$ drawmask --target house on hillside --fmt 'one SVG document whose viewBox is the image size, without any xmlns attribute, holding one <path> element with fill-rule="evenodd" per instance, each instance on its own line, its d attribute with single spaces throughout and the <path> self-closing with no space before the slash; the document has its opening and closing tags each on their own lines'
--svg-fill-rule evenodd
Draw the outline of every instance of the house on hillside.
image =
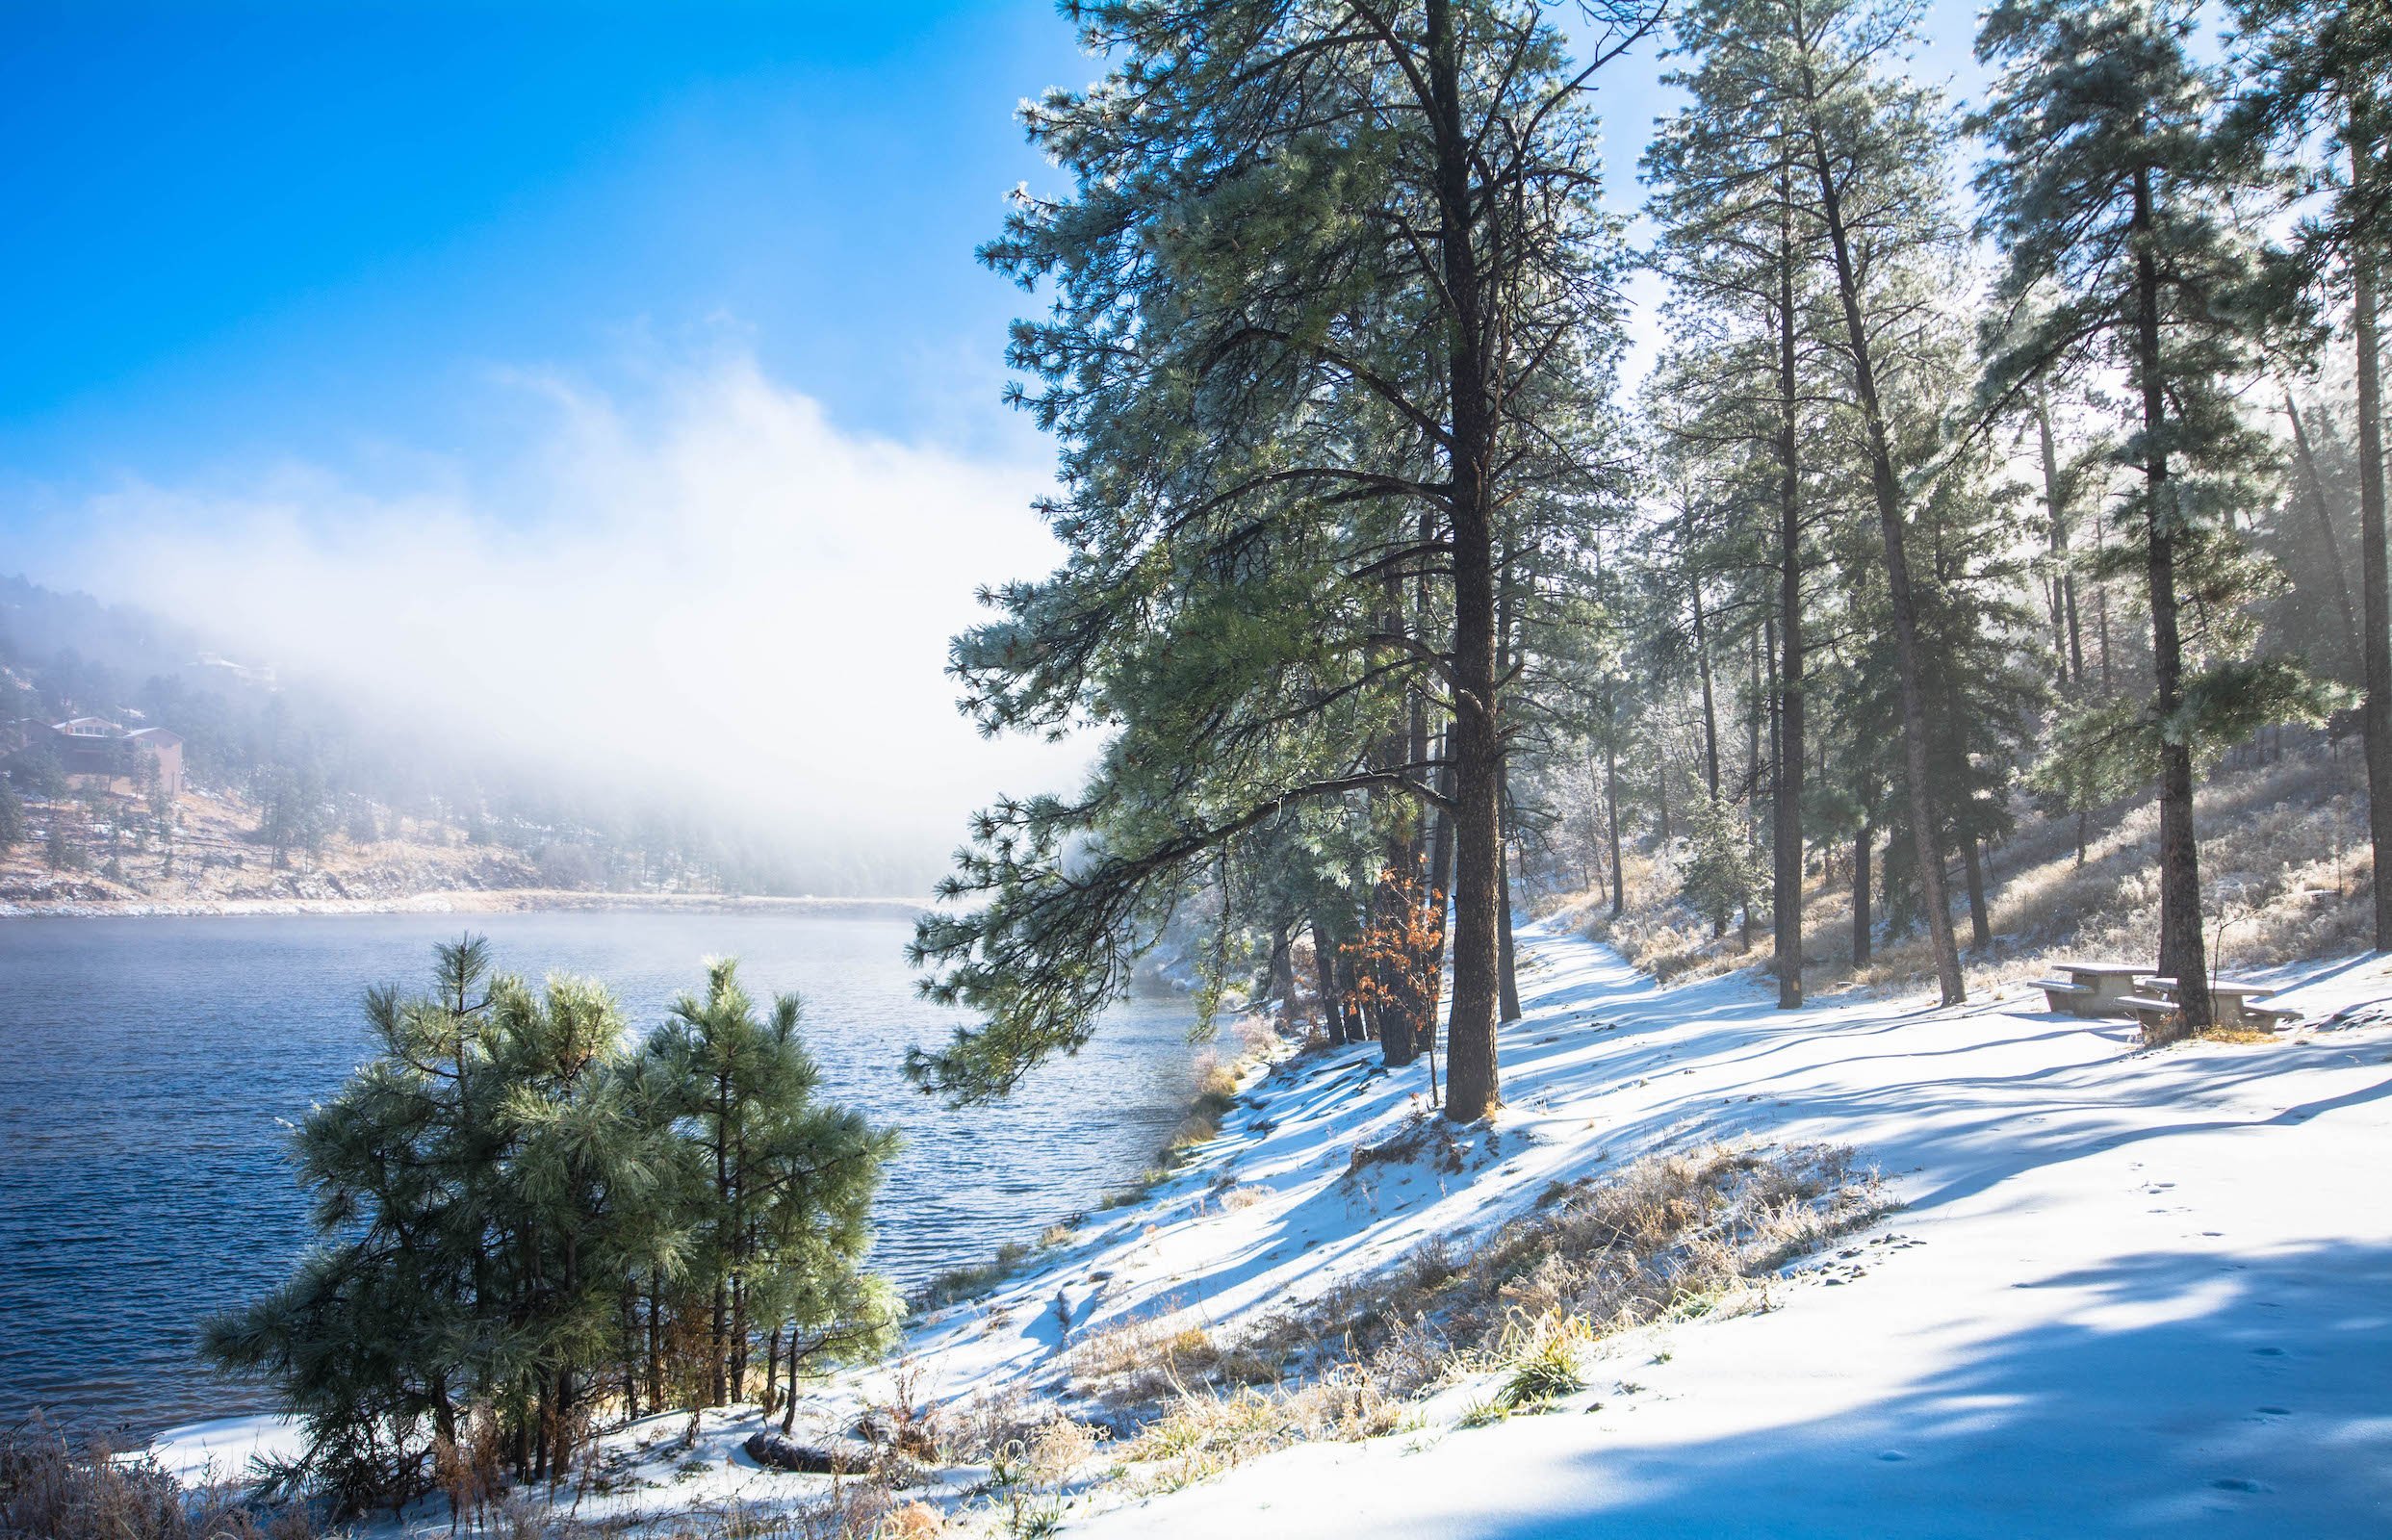
<svg viewBox="0 0 2392 1540">
<path fill-rule="evenodd" d="M 159 782 L 168 797 L 179 797 L 185 788 L 184 739 L 167 729 L 153 727 L 129 730 L 109 718 L 83 716 L 46 725 L 27 718 L 0 733 L 0 764 L 45 742 L 55 751 L 61 769 L 69 776 L 105 776 L 112 789 L 137 789 L 142 760 L 155 764 Z"/>
</svg>

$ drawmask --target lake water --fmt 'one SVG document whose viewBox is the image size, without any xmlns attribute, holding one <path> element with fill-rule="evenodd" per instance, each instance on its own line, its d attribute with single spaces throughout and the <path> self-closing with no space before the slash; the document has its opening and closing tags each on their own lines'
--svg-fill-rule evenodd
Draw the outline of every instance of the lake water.
<svg viewBox="0 0 2392 1540">
<path fill-rule="evenodd" d="M 535 978 L 556 970 L 604 979 L 640 1029 L 656 1024 L 676 995 L 701 987 L 703 956 L 735 955 L 751 994 L 797 989 L 806 999 L 806 1037 L 824 1071 L 825 1093 L 905 1132 L 880 1209 L 876 1264 L 905 1284 L 1026 1238 L 1139 1172 L 1179 1116 L 1190 1089 L 1186 1002 L 1144 999 L 1120 1007 L 1089 1049 L 1034 1076 L 1004 1108 L 952 1113 L 912 1089 L 897 1070 L 906 1046 L 942 1040 L 955 1019 L 917 999 L 900 953 L 912 921 L 894 913 L 783 911 L 705 913 L 627 911 L 433 916 L 0 919 L 0 1420 L 12 1424 L 40 1405 L 56 1420 L 145 1432 L 205 1415 L 264 1408 L 260 1390 L 217 1379 L 193 1357 L 194 1322 L 270 1287 L 309 1243 L 305 1204 L 286 1158 L 286 1125 L 330 1095 L 372 1048 L 357 1003 L 371 983 L 427 981 L 433 944 L 469 929 L 489 937 L 499 967 Z"/>
</svg>

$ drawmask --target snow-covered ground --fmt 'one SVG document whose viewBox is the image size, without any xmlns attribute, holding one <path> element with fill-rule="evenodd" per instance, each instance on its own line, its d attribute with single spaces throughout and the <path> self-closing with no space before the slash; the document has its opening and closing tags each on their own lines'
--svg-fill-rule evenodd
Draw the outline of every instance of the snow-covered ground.
<svg viewBox="0 0 2392 1540">
<path fill-rule="evenodd" d="M 1360 1444 L 1315 1444 L 1258 1458 L 1213 1481 L 1141 1501 L 1120 1483 L 1075 1505 L 1067 1532 L 1103 1536 L 1805 1536 L 2381 1535 L 2392 1527 L 2392 960 L 2363 958 L 2284 971 L 2302 1027 L 2275 1042 L 2138 1051 L 2132 1026 L 2045 1015 L 2039 994 L 1943 1010 L 1858 996 L 1784 1014 L 1745 978 L 1663 989 L 1585 939 L 1532 925 L 1522 932 L 1527 1018 L 1504 1031 L 1505 1109 L 1459 1174 L 1392 1163 L 1347 1175 L 1352 1149 L 1385 1140 L 1420 1108 L 1426 1066 L 1387 1074 L 1367 1045 L 1286 1064 L 1253 1084 L 1219 1138 L 1141 1204 L 1102 1213 L 1008 1286 L 925 1322 L 910 1347 L 921 1393 L 943 1399 L 1060 1385 L 1071 1347 L 1121 1321 L 1173 1311 L 1225 1338 L 1277 1306 L 1382 1267 L 1434 1234 L 1470 1235 L 1522 1211 L 1549 1185 L 1717 1140 L 1845 1142 L 1885 1172 L 1902 1210 L 1791 1270 L 1762 1311 L 1638 1330 L 1597 1350 L 1589 1390 L 1551 1412 L 1464 1430 L 1432 1405 L 1428 1425 Z M 812 1479 L 760 1472 L 734 1451 L 739 1421 L 711 1419 L 698 1450 L 649 1456 L 664 1485 L 584 1503 L 584 1515 L 807 1492 Z M 161 1445 L 172 1464 L 229 1463 L 256 1429 L 211 1424 L 212 1450 L 175 1434 Z M 617 1440 L 664 1438 L 664 1418 Z"/>
</svg>

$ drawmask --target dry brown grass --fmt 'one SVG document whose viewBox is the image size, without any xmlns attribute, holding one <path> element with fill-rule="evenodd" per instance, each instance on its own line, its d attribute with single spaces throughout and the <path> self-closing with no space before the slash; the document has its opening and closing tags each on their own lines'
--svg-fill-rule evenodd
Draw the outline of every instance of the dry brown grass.
<svg viewBox="0 0 2392 1540">
<path fill-rule="evenodd" d="M 1368 1438 L 1401 1427 L 1417 1397 L 1471 1373 L 1505 1373 L 1505 1412 L 1548 1399 L 1569 1381 L 1576 1353 L 1601 1337 L 1666 1317 L 1698 1316 L 1795 1255 L 1881 1215 L 1889 1207 L 1874 1173 L 1855 1171 L 1848 1150 L 1817 1145 L 1782 1149 L 1724 1146 L 1643 1160 L 1605 1180 L 1556 1185 L 1531 1210 L 1464 1250 L 1442 1237 L 1424 1243 L 1389 1270 L 1339 1286 L 1304 1307 L 1276 1315 L 1231 1343 L 1165 1313 L 1114 1326 L 1084 1341 L 1071 1360 L 1074 1386 L 1136 1430 L 1120 1450 L 1147 1486 L 1184 1486 L 1260 1453 L 1302 1441 Z"/>
<path fill-rule="evenodd" d="M 1367 1354 L 1397 1345 L 1402 1327 L 1431 1328 L 1451 1345 L 1449 1370 L 1494 1366 L 1516 1356 L 1520 1321 L 1581 1320 L 1599 1335 L 1620 1331 L 1711 1299 L 1885 1211 L 1887 1203 L 1874 1173 L 1855 1172 L 1848 1150 L 1823 1144 L 1779 1149 L 1719 1145 L 1697 1153 L 1648 1157 L 1607 1180 L 1566 1184 L 1527 1214 L 1475 1244 L 1465 1257 L 1444 1243 L 1422 1247 L 1379 1286 L 1340 1291 L 1324 1301 L 1328 1321 L 1289 1322 L 1298 1331 L 1326 1328 Z"/>
<path fill-rule="evenodd" d="M 2283 1040 L 2280 1035 L 2270 1031 L 2250 1028 L 2211 1027 L 2195 1035 L 2199 1040 L 2240 1045 L 2254 1045 L 2271 1044 Z"/>
<path fill-rule="evenodd" d="M 43 1540 L 315 1540 L 323 1533 L 308 1505 L 298 1502 L 267 1504 L 251 1502 L 244 1483 L 219 1481 L 185 1487 L 148 1456 L 121 1457 L 102 1440 L 80 1445 L 38 1423 L 0 1433 L 0 1535 Z"/>
<path fill-rule="evenodd" d="M 2366 946 L 2372 872 L 2365 834 L 2363 762 L 2349 747 L 2337 757 L 2321 738 L 2288 747 L 2281 761 L 2225 768 L 2213 773 L 2196 794 L 2207 937 L 2219 972 L 2263 967 Z M 2030 980 L 2063 956 L 2140 958 L 2156 953 L 2158 913 L 2156 806 L 2147 797 L 2092 818 L 2085 861 L 2076 861 L 2074 819 L 2021 810 L 2016 836 L 1987 854 L 1988 908 L 1996 945 L 1992 956 L 1971 950 L 1965 959 L 1972 989 Z M 1586 934 L 1614 945 L 1633 964 L 1665 982 L 1763 966 L 1773 955 L 1764 915 L 1750 952 L 1740 949 L 1736 927 L 1717 939 L 1679 904 L 1676 879 L 1665 864 L 1633 852 L 1628 859 L 1629 911 L 1617 922 L 1593 894 L 1560 895 L 1551 906 Z M 1847 987 L 1909 990 L 1929 986 L 1934 964 L 1923 933 L 1878 941 L 1866 965 L 1851 966 L 1849 877 L 1816 870 L 1814 864 L 1804 898 L 1805 980 L 1812 992 Z M 1954 885 L 1955 918 L 1964 943 L 1969 934 L 1965 900 Z"/>
</svg>

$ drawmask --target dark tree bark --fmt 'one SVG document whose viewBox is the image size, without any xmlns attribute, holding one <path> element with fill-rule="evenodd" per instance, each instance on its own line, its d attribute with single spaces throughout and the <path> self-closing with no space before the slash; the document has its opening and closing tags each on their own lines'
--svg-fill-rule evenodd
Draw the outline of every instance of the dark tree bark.
<svg viewBox="0 0 2392 1540">
<path fill-rule="evenodd" d="M 1378 1033 L 1376 1014 L 1368 996 L 1359 991 L 1356 964 L 1350 954 L 1341 952 L 1334 965 L 1340 998 L 1346 1004 L 1349 1031 L 1351 1040 L 1366 1041 L 1375 1040 Z"/>
<path fill-rule="evenodd" d="M 1425 17 L 1439 218 L 1438 244 L 1446 301 L 1446 370 L 1451 388 L 1451 510 L 1453 625 L 1451 680 L 1453 699 L 1453 811 L 1456 846 L 1453 915 L 1453 989 L 1448 1030 L 1446 1116 L 1463 1124 L 1483 1118 L 1501 1102 L 1496 1045 L 1500 839 L 1499 788 L 1504 751 L 1497 698 L 1493 507 L 1489 498 L 1495 433 L 1489 388 L 1485 295 L 1474 236 L 1478 213 L 1471 183 L 1472 147 L 1463 130 L 1459 50 L 1449 0 L 1426 0 Z"/>
<path fill-rule="evenodd" d="M 1990 948 L 1993 940 L 1985 890 L 1981 844 L 1974 835 L 1964 834 L 1960 838 L 1971 925 L 1972 945 L 1982 951 Z"/>
<path fill-rule="evenodd" d="M 2374 867 L 2374 944 L 2377 950 L 2392 949 L 2392 556 L 2388 556 L 2377 274 L 2372 253 L 2360 243 L 2353 256 L 2362 549 L 2365 696 L 2364 726 L 2370 797 L 2369 823 Z M 2353 118 L 2349 135 L 2353 188 L 2370 188 L 2375 181 L 2368 129 Z"/>
<path fill-rule="evenodd" d="M 1607 732 L 1605 751 L 1606 798 L 1609 854 L 1612 883 L 1610 912 L 1615 921 L 1624 914 L 1624 873 L 1619 806 L 1619 783 L 1613 733 Z"/>
<path fill-rule="evenodd" d="M 1703 712 L 1706 784 L 1710 803 L 1715 807 L 1721 797 L 1721 771 L 1712 673 L 1700 578 L 1691 579 L 1693 637 Z M 1715 939 L 1725 934 L 1726 922 L 1723 916 L 1712 920 L 1712 935 Z M 1667 815 L 1664 802 L 1664 844 L 1667 840 Z"/>
<path fill-rule="evenodd" d="M 1779 624 L 1781 647 L 1772 902 L 1779 1009 L 1794 1009 L 1803 1004 L 1803 840 L 1801 796 L 1805 756 L 1804 645 L 1802 624 L 1798 419 L 1793 279 L 1796 255 L 1792 218 L 1791 167 L 1780 166 L 1780 227 L 1778 364 L 1782 398 L 1777 446 L 1779 461 Z"/>
<path fill-rule="evenodd" d="M 1296 1007 L 1296 991 L 1293 969 L 1292 926 L 1280 926 L 1274 930 L 1273 940 L 1268 966 L 1268 991 L 1279 1004 L 1282 1019 L 1292 1021 Z"/>
<path fill-rule="evenodd" d="M 1453 886 L 1453 825 L 1442 808 L 1435 815 L 1427 860 L 1425 882 L 1430 912 L 1427 920 L 1432 937 L 1431 955 L 1426 960 L 1418 988 L 1423 1003 L 1419 1016 L 1423 1048 L 1433 1055 L 1436 1018 L 1442 990 L 1442 973 L 1446 959 L 1449 925 L 1449 898 Z M 1437 777 L 1440 793 L 1450 791 L 1453 777 L 1441 769 Z"/>
<path fill-rule="evenodd" d="M 659 1269 L 651 1269 L 646 1320 L 649 1400 L 651 1406 L 661 1410 L 664 1402 L 664 1388 L 661 1327 L 663 1309 L 663 1279 Z"/>
<path fill-rule="evenodd" d="M 1851 890 L 1852 924 L 1851 938 L 1852 964 L 1856 969 L 1866 964 L 1871 956 L 1872 925 L 1870 910 L 1871 885 L 1870 872 L 1873 832 L 1864 823 L 1854 835 Z"/>
<path fill-rule="evenodd" d="M 1589 876 L 1587 886 L 1601 892 L 1607 882 L 1601 849 L 1603 834 L 1603 817 L 1601 809 L 1590 808 L 1590 822 L 1586 834 L 1589 841 L 1597 847 L 1595 869 Z M 1600 783 L 1598 771 L 1590 743 L 1586 757 L 1586 768 L 1590 792 L 1597 795 L 1595 789 Z"/>
<path fill-rule="evenodd" d="M 2136 367 L 2143 417 L 2148 579 L 2152 619 L 2156 714 L 2164 721 L 2174 714 L 2182 701 L 2182 654 L 2174 579 L 2173 496 L 2166 449 L 2165 390 L 2160 350 L 2159 278 L 2150 245 L 2152 221 L 2151 174 L 2148 167 L 2136 170 L 2133 193 L 2137 306 Z M 2179 1028 L 2189 1034 L 2205 1028 L 2212 1022 L 2202 929 L 2191 753 L 2186 743 L 2161 743 L 2160 831 L 2161 933 L 2157 970 L 2175 979 Z"/>
<path fill-rule="evenodd" d="M 1348 1041 L 1345 1019 L 1335 982 L 1332 940 L 1320 919 L 1316 915 L 1311 922 L 1314 955 L 1315 981 L 1325 1033 L 1332 1044 L 1341 1045 Z"/>
<path fill-rule="evenodd" d="M 1672 843 L 1673 837 L 1667 784 L 1668 765 L 1664 747 L 1657 745 L 1654 762 L 1659 842 L 1664 851 Z"/>
</svg>

